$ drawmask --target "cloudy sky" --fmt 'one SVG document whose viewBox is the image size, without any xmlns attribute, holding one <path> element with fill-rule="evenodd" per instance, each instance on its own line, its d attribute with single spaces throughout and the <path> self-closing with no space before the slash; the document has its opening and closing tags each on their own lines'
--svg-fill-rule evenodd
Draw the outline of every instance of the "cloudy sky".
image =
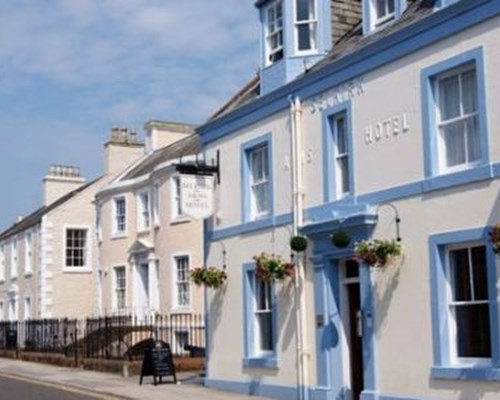
<svg viewBox="0 0 500 400">
<path fill-rule="evenodd" d="M 251 0 L 1 0 L 0 5 L 0 175 L 1 186 L 0 209 L 0 229 L 10 226 L 18 215 L 26 215 L 41 205 L 41 181 L 51 163 L 78 165 L 89 180 L 102 172 L 102 146 L 112 125 L 142 128 L 145 121 L 153 119 L 201 123 L 256 73 L 258 65 L 258 43 L 257 12 Z"/>
</svg>

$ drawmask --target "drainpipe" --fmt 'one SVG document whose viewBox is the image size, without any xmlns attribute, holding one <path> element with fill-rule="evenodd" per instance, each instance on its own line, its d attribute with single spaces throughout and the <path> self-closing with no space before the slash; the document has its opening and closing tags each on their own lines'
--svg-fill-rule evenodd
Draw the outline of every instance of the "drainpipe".
<svg viewBox="0 0 500 400">
<path fill-rule="evenodd" d="M 293 235 L 297 235 L 299 229 L 303 224 L 303 207 L 305 194 L 303 185 L 302 174 L 302 151 L 301 118 L 302 109 L 299 97 L 294 97 L 289 96 L 291 120 L 291 155 L 292 189 L 293 229 Z M 307 400 L 309 397 L 308 389 L 309 385 L 309 352 L 307 348 L 307 331 L 305 281 L 305 274 L 304 263 L 302 257 L 297 257 L 297 275 L 295 281 L 296 323 L 297 339 L 297 380 L 299 388 L 299 400 Z"/>
</svg>

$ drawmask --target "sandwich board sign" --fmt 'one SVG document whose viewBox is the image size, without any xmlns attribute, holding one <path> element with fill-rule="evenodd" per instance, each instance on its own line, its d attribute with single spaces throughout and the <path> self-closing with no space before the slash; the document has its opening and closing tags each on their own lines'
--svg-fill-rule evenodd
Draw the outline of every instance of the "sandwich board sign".
<svg viewBox="0 0 500 400">
<path fill-rule="evenodd" d="M 207 218 L 213 215 L 214 211 L 214 175 L 194 175 L 182 174 L 180 177 L 180 194 L 181 210 L 182 214 L 198 220 Z"/>
</svg>

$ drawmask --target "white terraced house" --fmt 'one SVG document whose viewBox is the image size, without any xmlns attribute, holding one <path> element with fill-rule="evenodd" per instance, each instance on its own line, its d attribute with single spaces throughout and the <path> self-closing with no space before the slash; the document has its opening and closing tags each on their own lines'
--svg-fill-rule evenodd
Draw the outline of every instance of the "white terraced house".
<svg viewBox="0 0 500 400">
<path fill-rule="evenodd" d="M 142 154 L 143 146 L 139 143 L 135 134 L 131 134 L 128 130 L 122 129 L 105 145 L 105 173 L 100 177 L 88 183 L 80 174 L 79 167 L 56 165 L 50 167 L 48 175 L 43 180 L 43 204 L 40 208 L 24 218 L 19 218 L 17 222 L 0 234 L 0 320 L 20 321 L 29 319 L 64 318 L 84 318 L 95 314 L 96 308 L 95 274 L 98 256 L 94 225 L 95 217 L 94 195 L 128 165 Z"/>
<path fill-rule="evenodd" d="M 146 149 L 144 155 L 96 194 L 96 202 L 98 213 L 99 265 L 97 285 L 99 296 L 99 314 L 107 316 L 132 315 L 140 321 L 151 321 L 158 315 L 175 314 L 186 318 L 203 312 L 203 291 L 190 283 L 189 274 L 193 268 L 203 266 L 203 222 L 194 220 L 183 214 L 180 203 L 180 185 L 177 165 L 181 162 L 194 162 L 200 153 L 199 138 L 194 133 L 194 126 L 172 122 L 150 121 L 145 125 L 146 137 Z M 172 346 L 176 348 L 192 341 L 186 327 L 174 331 Z"/>
</svg>

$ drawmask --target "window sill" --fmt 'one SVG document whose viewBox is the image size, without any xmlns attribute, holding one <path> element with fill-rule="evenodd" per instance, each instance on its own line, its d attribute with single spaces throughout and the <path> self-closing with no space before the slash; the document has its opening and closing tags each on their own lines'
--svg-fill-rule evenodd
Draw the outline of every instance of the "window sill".
<svg viewBox="0 0 500 400">
<path fill-rule="evenodd" d="M 451 367 L 434 366 L 431 370 L 431 377 L 434 379 L 465 380 L 497 381 L 500 381 L 500 369 L 486 366 L 449 366 Z"/>
<path fill-rule="evenodd" d="M 174 219 L 170 222 L 171 225 L 175 225 L 188 223 L 192 221 L 191 220 L 189 217 L 178 217 Z"/>
<path fill-rule="evenodd" d="M 492 174 L 491 166 L 488 164 L 479 166 L 457 172 L 448 173 L 441 175 L 430 177 L 423 182 L 423 192 L 427 192 L 463 184 L 471 183 L 491 178 Z"/>
<path fill-rule="evenodd" d="M 243 367 L 246 368 L 259 368 L 274 369 L 278 369 L 278 362 L 277 358 L 273 357 L 250 357 L 248 358 L 244 358 L 243 361 Z"/>
<path fill-rule="evenodd" d="M 177 306 L 173 308 L 171 312 L 173 314 L 183 314 L 192 313 L 192 311 L 191 306 L 188 306 L 182 307 Z"/>
<path fill-rule="evenodd" d="M 126 238 L 127 234 L 126 232 L 122 233 L 118 233 L 114 234 L 109 238 L 112 240 L 121 239 Z"/>
<path fill-rule="evenodd" d="M 62 273 L 67 273 L 74 274 L 83 273 L 87 274 L 92 273 L 92 269 L 88 267 L 63 267 L 62 271 L 64 272 Z"/>
</svg>

